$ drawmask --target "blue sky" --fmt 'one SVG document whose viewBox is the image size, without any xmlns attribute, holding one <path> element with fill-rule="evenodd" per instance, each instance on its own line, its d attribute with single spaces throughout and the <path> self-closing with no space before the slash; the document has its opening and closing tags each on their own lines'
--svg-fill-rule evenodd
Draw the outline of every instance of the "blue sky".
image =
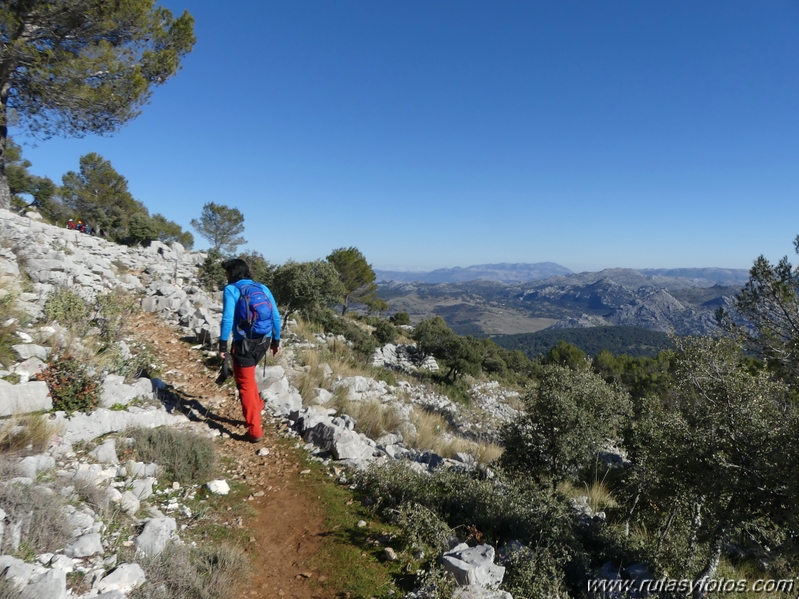
<svg viewBox="0 0 799 599">
<path fill-rule="evenodd" d="M 773 261 L 790 252 L 799 222 L 799 4 L 792 1 L 666 1 L 562 2 L 438 0 L 257 2 L 251 1 L 169 0 L 163 4 L 178 13 L 187 8 L 196 18 L 197 44 L 178 75 L 156 91 L 143 114 L 111 138 L 53 139 L 23 149 L 35 173 L 55 178 L 77 168 L 80 155 L 96 150 L 127 178 L 135 198 L 186 228 L 210 201 L 240 208 L 245 217 L 246 248 L 262 252 L 271 262 L 323 258 L 334 248 L 356 245 L 376 268 L 421 270 L 486 263 L 555 261 L 576 271 L 616 267 L 748 267 L 761 252 Z"/>
</svg>

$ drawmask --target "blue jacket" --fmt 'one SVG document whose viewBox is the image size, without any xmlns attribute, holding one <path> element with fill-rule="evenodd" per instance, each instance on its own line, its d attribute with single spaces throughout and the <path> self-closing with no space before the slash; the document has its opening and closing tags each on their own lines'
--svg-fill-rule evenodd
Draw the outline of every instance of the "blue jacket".
<svg viewBox="0 0 799 599">
<path fill-rule="evenodd" d="M 229 284 L 224 288 L 223 305 L 223 311 L 221 325 L 220 340 L 227 341 L 232 330 L 234 342 L 245 337 L 238 329 L 238 323 L 234 321 L 236 309 L 235 309 L 241 294 L 237 284 L 254 284 L 253 280 L 243 279 L 234 284 Z M 273 306 L 273 328 L 271 337 L 276 340 L 280 339 L 281 322 L 280 317 L 275 300 L 271 292 L 265 285 L 258 283 Z"/>
</svg>

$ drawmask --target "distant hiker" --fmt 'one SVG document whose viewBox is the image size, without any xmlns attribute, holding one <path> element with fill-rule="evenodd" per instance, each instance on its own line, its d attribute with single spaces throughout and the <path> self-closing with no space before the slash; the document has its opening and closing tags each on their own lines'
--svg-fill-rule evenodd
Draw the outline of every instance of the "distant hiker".
<svg viewBox="0 0 799 599">
<path fill-rule="evenodd" d="M 232 330 L 233 340 L 231 351 L 233 358 L 233 370 L 248 431 L 248 441 L 259 442 L 263 437 L 261 414 L 264 405 L 259 395 L 254 370 L 269 348 L 274 356 L 278 354 L 281 324 L 279 313 L 272 293 L 265 285 L 254 282 L 248 265 L 242 259 L 232 259 L 222 263 L 228 283 L 224 288 L 223 307 L 219 345 L 219 355 L 224 361 L 227 355 L 228 339 Z"/>
<path fill-rule="evenodd" d="M 75 230 L 76 229 L 76 225 L 72 218 L 68 219 L 67 228 L 71 230 Z"/>
</svg>

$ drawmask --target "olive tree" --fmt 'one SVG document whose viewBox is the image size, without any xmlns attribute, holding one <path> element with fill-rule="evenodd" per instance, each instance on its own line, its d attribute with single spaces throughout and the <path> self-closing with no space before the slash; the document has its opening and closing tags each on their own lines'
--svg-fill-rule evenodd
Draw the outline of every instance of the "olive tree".
<svg viewBox="0 0 799 599">
<path fill-rule="evenodd" d="M 798 422 L 796 404 L 790 401 L 786 387 L 765 370 L 749 367 L 738 340 L 733 338 L 676 338 L 678 350 L 673 359 L 673 376 L 670 387 L 660 399 L 646 402 L 634 434 L 638 441 L 630 446 L 630 458 L 641 472 L 641 486 L 648 512 L 662 539 L 659 549 L 663 550 L 663 543 L 680 543 L 682 575 L 700 579 L 714 576 L 724 545 L 742 535 L 752 542 L 774 546 L 774 538 L 768 534 L 792 518 L 797 490 L 795 464 L 799 452 L 796 434 Z"/>
<path fill-rule="evenodd" d="M 554 490 L 561 481 L 573 479 L 578 472 L 591 463 L 607 439 L 617 437 L 621 426 L 630 415 L 631 405 L 626 391 L 608 384 L 599 376 L 587 370 L 575 370 L 555 364 L 544 366 L 538 388 L 532 390 L 523 398 L 524 406 L 523 415 L 504 427 L 502 435 L 505 446 L 501 464 L 511 471 L 532 476 L 540 482 L 548 481 Z"/>
</svg>

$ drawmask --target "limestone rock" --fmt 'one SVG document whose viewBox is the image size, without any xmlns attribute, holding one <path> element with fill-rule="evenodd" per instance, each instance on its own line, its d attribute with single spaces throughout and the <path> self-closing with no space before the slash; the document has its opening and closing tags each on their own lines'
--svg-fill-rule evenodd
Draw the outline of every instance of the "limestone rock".
<svg viewBox="0 0 799 599">
<path fill-rule="evenodd" d="M 150 556 L 154 556 L 160 554 L 169 542 L 175 540 L 177 527 L 176 522 L 174 518 L 164 517 L 166 518 L 153 518 L 146 523 L 143 532 L 136 538 L 135 543 L 136 551 Z"/>
<path fill-rule="evenodd" d="M 52 410 L 53 405 L 47 385 L 44 381 L 35 381 L 14 385 L 0 378 L 0 416 L 10 416 L 10 415 Z"/>
<path fill-rule="evenodd" d="M 494 564 L 494 548 L 486 544 L 471 547 L 461 544 L 443 555 L 442 560 L 445 569 L 453 574 L 458 584 L 462 586 L 473 585 L 494 588 L 501 584 L 504 574 L 505 568 Z"/>
</svg>

